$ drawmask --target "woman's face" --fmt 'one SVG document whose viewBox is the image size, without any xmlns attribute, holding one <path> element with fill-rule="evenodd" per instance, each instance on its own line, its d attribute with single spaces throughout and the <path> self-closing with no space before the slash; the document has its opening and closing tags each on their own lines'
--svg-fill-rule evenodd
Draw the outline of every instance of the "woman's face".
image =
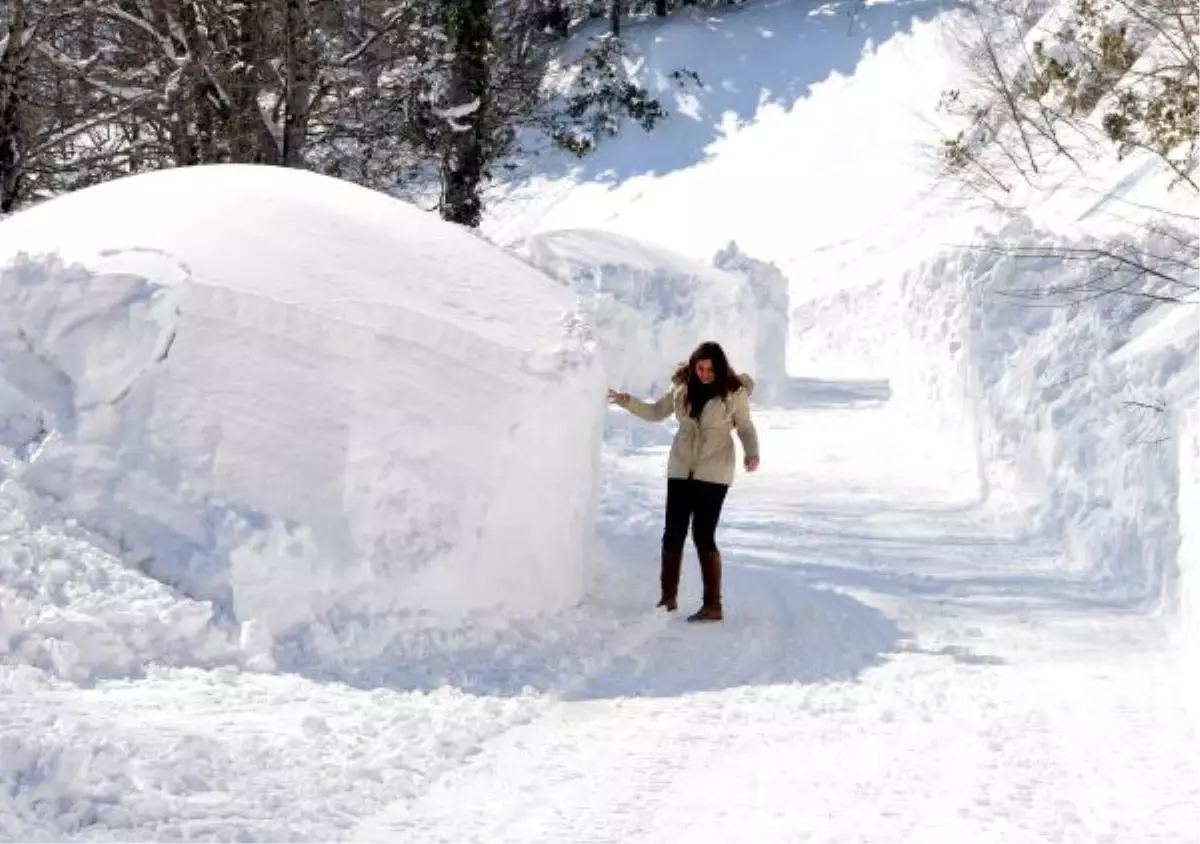
<svg viewBox="0 0 1200 844">
<path fill-rule="evenodd" d="M 698 360 L 695 366 L 696 376 L 701 383 L 707 385 L 712 384 L 714 379 L 714 373 L 712 361 L 706 359 Z"/>
</svg>

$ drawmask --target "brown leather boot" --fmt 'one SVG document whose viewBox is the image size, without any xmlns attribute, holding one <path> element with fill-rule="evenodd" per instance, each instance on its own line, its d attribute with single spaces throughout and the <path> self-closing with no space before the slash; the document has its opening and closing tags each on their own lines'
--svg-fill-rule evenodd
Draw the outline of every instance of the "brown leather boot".
<svg viewBox="0 0 1200 844">
<path fill-rule="evenodd" d="M 661 555 L 661 564 L 660 577 L 661 595 L 660 600 L 656 606 L 665 608 L 669 613 L 677 610 L 677 595 L 681 572 L 683 553 L 664 550 Z"/>
<path fill-rule="evenodd" d="M 721 596 L 722 562 L 719 551 L 700 554 L 700 560 L 703 590 L 702 607 L 695 613 L 687 618 L 689 622 L 700 622 L 719 621 L 723 620 L 723 612 Z"/>
</svg>

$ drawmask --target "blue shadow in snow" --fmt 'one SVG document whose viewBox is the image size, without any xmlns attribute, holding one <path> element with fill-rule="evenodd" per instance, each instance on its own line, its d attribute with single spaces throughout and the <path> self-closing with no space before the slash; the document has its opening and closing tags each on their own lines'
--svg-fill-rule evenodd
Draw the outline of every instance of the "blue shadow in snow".
<svg viewBox="0 0 1200 844">
<path fill-rule="evenodd" d="M 746 566 L 791 572 L 798 582 L 819 588 L 845 589 L 966 606 L 983 613 L 1007 614 L 1053 608 L 1059 614 L 1107 612 L 1114 614 L 1139 614 L 1154 606 L 1160 594 L 1154 578 L 1141 584 L 1106 575 L 1098 570 L 1064 570 L 1061 541 L 1051 535 L 981 530 L 976 518 L 977 501 L 951 506 L 930 506 L 889 502 L 885 514 L 906 525 L 903 532 L 875 522 L 881 506 L 873 503 L 825 505 L 796 502 L 771 521 L 768 535 L 761 520 L 741 515 L 733 507 L 723 523 L 725 546 L 734 549 Z"/>
<path fill-rule="evenodd" d="M 700 605 L 698 566 L 690 552 L 685 567 L 678 611 L 668 617 L 659 630 L 638 645 L 613 655 L 610 663 L 562 696 L 570 700 L 671 697 L 747 687 L 853 681 L 867 670 L 885 662 L 890 654 L 909 649 L 910 639 L 890 617 L 855 598 L 833 590 L 811 588 L 784 570 L 745 567 L 728 557 L 723 582 L 725 620 L 718 624 L 691 624 L 685 618 Z M 656 560 L 644 572 L 645 581 L 657 584 Z M 650 613 L 658 594 L 645 593 L 646 612 Z"/>
<path fill-rule="evenodd" d="M 757 0 L 742 6 L 721 6 L 677 12 L 664 22 L 651 18 L 625 26 L 623 34 L 632 56 L 663 73 L 663 78 L 642 80 L 650 92 L 662 102 L 669 116 L 653 130 L 653 143 L 639 126 L 627 121 L 619 137 L 602 140 L 596 151 L 582 159 L 547 151 L 537 163 L 538 172 L 558 178 L 577 167 L 578 180 L 615 184 L 640 175 L 661 175 L 688 168 L 708 158 L 708 148 L 724 136 L 726 120 L 742 125 L 754 122 L 762 106 L 774 104 L 788 109 L 807 96 L 812 86 L 835 74 L 852 75 L 866 51 L 911 28 L 915 21 L 926 21 L 960 4 L 950 0 L 903 0 L 867 5 L 857 0 Z M 696 97 L 699 118 L 682 114 L 676 103 L 676 92 Z M 666 76 L 683 67 L 696 73 L 702 84 L 682 86 Z M 597 24 L 593 33 L 606 31 Z M 629 147 L 637 143 L 636 155 Z"/>
<path fill-rule="evenodd" d="M 482 696 L 515 697 L 534 691 L 567 700 L 666 697 L 755 686 L 853 681 L 863 672 L 886 661 L 889 654 L 913 650 L 909 636 L 887 615 L 848 594 L 810 586 L 785 567 L 744 566 L 732 559 L 725 569 L 726 621 L 715 625 L 690 625 L 684 617 L 700 604 L 700 577 L 694 554 L 689 548 L 682 579 L 678 612 L 670 615 L 658 609 L 658 549 L 646 536 L 608 535 L 604 536 L 612 554 L 612 575 L 574 609 L 533 619 L 490 623 L 485 618 L 451 633 L 411 633 L 373 660 L 355 661 L 315 657 L 299 639 L 281 644 L 275 654 L 279 668 L 322 682 L 337 682 L 364 689 L 389 688 L 428 692 L 447 687 Z"/>
<path fill-rule="evenodd" d="M 762 400 L 755 400 L 755 405 L 764 408 L 793 409 L 849 408 L 878 407 L 891 400 L 892 394 L 890 383 L 885 379 L 837 380 L 802 377 L 790 377 L 783 383 L 771 385 L 764 393 Z"/>
</svg>

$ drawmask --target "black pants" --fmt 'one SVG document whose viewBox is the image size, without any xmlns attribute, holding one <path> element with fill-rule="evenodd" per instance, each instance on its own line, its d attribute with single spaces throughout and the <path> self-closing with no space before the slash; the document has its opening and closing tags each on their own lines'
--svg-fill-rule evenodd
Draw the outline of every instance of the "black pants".
<svg viewBox="0 0 1200 844">
<path fill-rule="evenodd" d="M 694 544 L 698 552 L 702 554 L 718 550 L 715 541 L 715 533 L 728 489 L 728 485 L 688 479 L 668 479 L 665 524 L 662 540 L 662 550 L 670 552 L 682 552 L 685 543 L 690 520 Z"/>
</svg>

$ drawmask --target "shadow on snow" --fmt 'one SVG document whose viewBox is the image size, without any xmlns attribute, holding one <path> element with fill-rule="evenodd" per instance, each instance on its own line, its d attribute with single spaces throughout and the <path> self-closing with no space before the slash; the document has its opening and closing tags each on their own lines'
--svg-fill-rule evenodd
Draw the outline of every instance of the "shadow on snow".
<svg viewBox="0 0 1200 844">
<path fill-rule="evenodd" d="M 919 651 L 894 619 L 854 594 L 962 599 L 984 596 L 999 610 L 1005 597 L 1021 602 L 1087 600 L 1057 573 L 1005 572 L 1007 557 L 1036 553 L 1027 537 L 981 534 L 969 504 L 926 506 L 893 502 L 776 502 L 768 515 L 732 505 L 723 524 L 720 538 L 726 561 L 724 585 L 726 621 L 712 625 L 691 625 L 684 620 L 700 603 L 700 577 L 694 551 L 688 547 L 677 614 L 668 615 L 654 608 L 658 595 L 659 484 L 617 476 L 606 478 L 600 519 L 609 559 L 590 595 L 575 609 L 530 620 L 493 622 L 481 616 L 457 632 L 408 632 L 372 662 L 351 663 L 311 658 L 301 641 L 286 643 L 276 654 L 280 669 L 365 688 L 388 687 L 422 691 L 451 686 L 471 695 L 512 696 L 533 692 L 573 700 L 674 696 L 775 684 L 848 682 L 897 653 Z M 888 398 L 887 382 L 841 382 L 793 378 L 788 396 L 791 407 L 861 406 Z M 933 653 L 971 664 L 987 663 L 991 657 L 947 649 Z"/>
<path fill-rule="evenodd" d="M 766 105 L 789 109 L 808 95 L 811 88 L 834 75 L 852 76 L 864 54 L 920 21 L 926 21 L 957 5 L 951 0 L 902 0 L 868 5 L 855 0 L 761 0 L 745 6 L 715 7 L 679 12 L 664 22 L 651 18 L 622 27 L 631 60 L 641 59 L 657 73 L 641 80 L 651 94 L 661 101 L 669 116 L 654 129 L 655 143 L 643 145 L 644 131 L 626 120 L 621 137 L 602 140 L 597 150 L 581 160 L 549 149 L 537 156 L 536 164 L 539 175 L 616 185 L 635 176 L 682 171 L 708 158 L 710 147 L 734 129 L 754 122 Z M 696 72 L 702 84 L 682 87 L 667 75 L 684 68 Z M 636 156 L 626 146 L 637 143 Z"/>
<path fill-rule="evenodd" d="M 784 383 L 770 386 L 764 401 L 756 401 L 756 408 L 773 409 L 869 408 L 881 406 L 891 399 L 892 393 L 889 381 L 885 379 L 835 380 L 798 377 L 789 377 Z"/>
</svg>

